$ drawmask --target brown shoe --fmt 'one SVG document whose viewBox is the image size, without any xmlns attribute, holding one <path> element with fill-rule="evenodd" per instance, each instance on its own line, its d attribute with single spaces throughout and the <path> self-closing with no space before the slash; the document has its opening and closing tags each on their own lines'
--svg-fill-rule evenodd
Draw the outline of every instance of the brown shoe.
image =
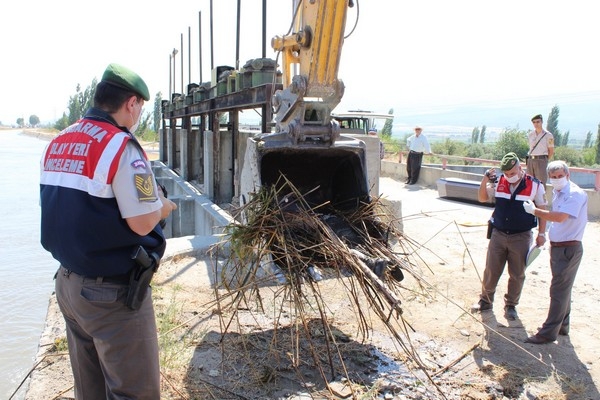
<svg viewBox="0 0 600 400">
<path fill-rule="evenodd" d="M 529 337 L 525 340 L 525 343 L 538 344 L 544 344 L 553 342 L 553 340 L 546 338 L 537 334 L 534 335 Z"/>
</svg>

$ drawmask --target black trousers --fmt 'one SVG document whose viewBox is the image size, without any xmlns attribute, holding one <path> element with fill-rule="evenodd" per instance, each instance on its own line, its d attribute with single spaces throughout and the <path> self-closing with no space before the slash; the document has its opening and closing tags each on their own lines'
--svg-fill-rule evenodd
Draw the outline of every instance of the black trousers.
<svg viewBox="0 0 600 400">
<path fill-rule="evenodd" d="M 423 156 L 423 152 L 418 152 L 410 151 L 408 155 L 407 164 L 407 184 L 415 184 L 418 180 L 420 172 Z"/>
</svg>

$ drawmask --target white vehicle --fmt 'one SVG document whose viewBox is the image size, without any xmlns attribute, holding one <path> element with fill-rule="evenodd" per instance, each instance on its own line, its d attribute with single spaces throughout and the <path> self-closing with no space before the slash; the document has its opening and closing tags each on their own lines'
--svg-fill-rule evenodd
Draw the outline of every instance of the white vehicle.
<svg viewBox="0 0 600 400">
<path fill-rule="evenodd" d="M 384 125 L 387 120 L 393 120 L 394 116 L 391 114 L 376 113 L 371 111 L 357 110 L 350 110 L 350 111 L 339 113 L 332 113 L 331 115 L 334 120 L 337 121 L 341 129 L 341 133 L 362 133 L 366 134 L 371 130 L 380 130 Z"/>
</svg>

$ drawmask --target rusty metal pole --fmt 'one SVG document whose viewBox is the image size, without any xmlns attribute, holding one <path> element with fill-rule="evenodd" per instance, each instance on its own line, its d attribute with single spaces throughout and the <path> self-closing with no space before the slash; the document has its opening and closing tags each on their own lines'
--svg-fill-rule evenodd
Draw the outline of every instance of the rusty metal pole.
<svg viewBox="0 0 600 400">
<path fill-rule="evenodd" d="M 181 46 L 180 44 L 181 52 L 181 94 L 184 95 L 184 67 L 183 44 L 183 32 L 181 35 Z"/>
<path fill-rule="evenodd" d="M 239 57 L 240 41 L 240 31 L 241 9 L 241 0 L 237 0 L 237 11 L 236 32 L 236 44 L 235 65 L 235 70 L 238 71 L 239 69 L 239 61 L 240 55 Z"/>
<path fill-rule="evenodd" d="M 202 32 L 201 17 L 201 11 L 199 11 L 198 16 L 198 26 L 199 26 L 198 30 L 199 50 L 199 83 L 201 84 L 203 83 L 202 66 L 202 35 L 201 30 Z"/>
<path fill-rule="evenodd" d="M 211 72 L 214 68 L 214 60 L 213 39 L 213 0 L 210 0 L 210 44 L 211 64 Z"/>
<path fill-rule="evenodd" d="M 191 77 L 191 27 L 188 26 L 188 85 L 192 82 Z"/>
<path fill-rule="evenodd" d="M 266 58 L 266 53 L 267 39 L 266 35 L 267 13 L 267 6 L 266 1 L 268 0 L 263 0 L 262 9 L 262 22 L 263 20 L 262 29 L 262 58 Z"/>
<path fill-rule="evenodd" d="M 173 62 L 173 71 L 172 69 L 173 76 L 172 85 L 173 91 L 172 89 L 172 94 L 175 93 L 176 89 L 176 59 L 175 57 L 178 52 L 179 51 L 175 48 L 174 47 L 171 55 Z M 174 100 L 171 97 L 170 101 Z"/>
</svg>

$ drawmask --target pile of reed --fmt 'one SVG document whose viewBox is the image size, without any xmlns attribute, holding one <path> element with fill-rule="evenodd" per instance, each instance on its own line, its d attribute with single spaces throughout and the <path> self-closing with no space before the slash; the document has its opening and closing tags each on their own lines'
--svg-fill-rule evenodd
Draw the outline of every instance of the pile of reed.
<svg viewBox="0 0 600 400">
<path fill-rule="evenodd" d="M 400 353 L 404 353 L 403 361 L 419 370 L 425 369 L 409 339 L 410 326 L 403 318 L 400 298 L 404 274 L 418 279 L 404 247 L 404 236 L 396 228 L 396 219 L 377 197 L 364 202 L 350 210 L 337 210 L 330 204 L 311 205 L 305 200 L 307 193 L 300 193 L 290 181 L 284 183 L 262 188 L 241 208 L 235 222 L 226 228 L 228 250 L 226 260 L 219 268 L 220 284 L 217 294 L 222 323 L 222 336 L 229 332 L 233 321 L 239 321 L 238 312 L 265 312 L 264 288 L 269 287 L 276 292 L 273 297 L 279 300 L 276 311 L 269 308 L 268 314 L 273 315 L 273 332 L 293 332 L 286 339 L 269 337 L 270 353 L 279 354 L 265 363 L 270 371 L 277 370 L 272 359 L 292 361 L 293 366 L 298 366 L 309 352 L 314 366 L 326 384 L 340 375 L 353 379 L 345 364 L 340 338 L 351 336 L 362 342 L 371 337 L 374 314 L 385 327 Z M 357 332 L 340 334 L 340 327 L 335 327 L 335 316 L 328 306 L 329 293 L 321 291 L 321 285 L 334 278 L 343 284 L 356 322 Z M 320 328 L 321 335 L 315 335 L 315 322 Z"/>
</svg>

